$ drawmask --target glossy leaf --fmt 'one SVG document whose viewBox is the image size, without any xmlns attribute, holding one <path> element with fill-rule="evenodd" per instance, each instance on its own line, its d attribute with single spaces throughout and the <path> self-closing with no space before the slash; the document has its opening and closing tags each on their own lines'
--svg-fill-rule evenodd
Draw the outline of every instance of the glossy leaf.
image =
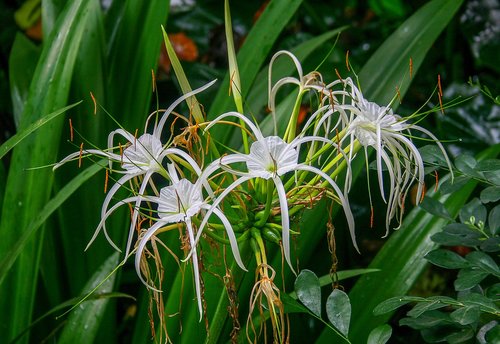
<svg viewBox="0 0 500 344">
<path fill-rule="evenodd" d="M 318 277 L 310 270 L 305 269 L 300 272 L 295 282 L 295 291 L 299 300 L 308 308 L 311 312 L 320 317 L 321 315 L 321 289 Z"/>
<path fill-rule="evenodd" d="M 469 261 L 472 265 L 477 267 L 488 273 L 497 276 L 495 277 L 500 277 L 500 270 L 496 262 L 488 255 L 482 252 L 478 251 L 470 252 L 466 257 L 467 261 Z"/>
<path fill-rule="evenodd" d="M 473 220 L 476 225 L 480 222 L 485 223 L 486 219 L 487 211 L 485 206 L 476 198 L 475 198 L 463 206 L 459 214 L 460 219 L 462 223 L 467 223 Z"/>
<path fill-rule="evenodd" d="M 344 292 L 338 289 L 334 289 L 327 299 L 326 307 L 326 311 L 329 321 L 343 334 L 347 337 L 349 332 L 349 326 L 351 318 L 351 304 L 348 295 Z"/>
<path fill-rule="evenodd" d="M 17 133 L 0 146 L 0 159 L 12 149 L 25 138 L 36 130 L 70 109 L 76 106 L 82 102 L 79 102 L 68 106 L 44 116 L 24 129 Z"/>
<path fill-rule="evenodd" d="M 379 315 L 391 312 L 411 302 L 416 302 L 425 301 L 425 298 L 420 297 L 408 296 L 397 296 L 399 297 L 394 297 L 386 300 L 382 302 L 373 309 L 373 315 Z"/>
<path fill-rule="evenodd" d="M 460 291 L 471 289 L 477 285 L 485 278 L 490 274 L 482 270 L 475 268 L 467 268 L 459 271 L 457 278 L 454 283 L 455 290 Z"/>
<path fill-rule="evenodd" d="M 490 232 L 493 235 L 499 233 L 500 229 L 500 205 L 498 205 L 492 209 L 489 214 L 488 220 L 488 224 Z"/>
<path fill-rule="evenodd" d="M 450 215 L 449 213 L 442 203 L 430 197 L 425 197 L 423 201 L 420 205 L 423 209 L 431 214 L 435 215 L 448 220 L 453 220 Z"/>
<path fill-rule="evenodd" d="M 443 231 L 437 233 L 432 236 L 432 240 L 437 243 L 442 245 L 449 246 L 477 246 L 481 244 L 480 238 L 481 236 L 478 232 L 471 230 L 467 225 L 459 223 L 452 223 L 443 228 Z"/>
<path fill-rule="evenodd" d="M 107 305 L 109 302 L 109 297 L 104 299 L 84 301 L 72 311 L 58 341 L 60 343 L 68 343 L 83 342 L 90 343 L 95 341 L 95 337 L 98 330 L 102 323 L 102 319 Z M 119 253 L 115 252 L 106 260 L 98 271 L 97 270 L 82 291 L 83 295 L 92 291 L 98 286 L 98 289 L 94 291 L 95 294 L 108 293 L 112 291 L 116 275 L 112 272 L 117 266 L 119 259 Z"/>
<path fill-rule="evenodd" d="M 437 249 L 428 253 L 425 258 L 435 265 L 445 268 L 450 269 L 458 269 L 470 266 L 469 262 L 465 259 L 456 253 L 452 251 L 445 249 Z"/>
</svg>

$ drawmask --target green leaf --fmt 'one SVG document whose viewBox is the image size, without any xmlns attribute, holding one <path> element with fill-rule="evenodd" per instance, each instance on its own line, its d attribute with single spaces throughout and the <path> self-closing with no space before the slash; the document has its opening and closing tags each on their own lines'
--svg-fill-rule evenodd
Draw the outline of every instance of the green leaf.
<svg viewBox="0 0 500 344">
<path fill-rule="evenodd" d="M 313 313 L 319 317 L 321 317 L 321 290 L 319 280 L 317 276 L 310 270 L 305 269 L 300 272 L 295 282 L 295 291 L 299 300 Z"/>
<path fill-rule="evenodd" d="M 75 178 L 59 191 L 57 195 L 48 202 L 33 221 L 29 224 L 27 228 L 9 250 L 2 258 L 0 265 L 0 286 L 4 279 L 17 258 L 22 251 L 29 240 L 36 232 L 57 209 L 85 182 L 103 168 L 104 160 L 89 167 L 76 176 Z"/>
<path fill-rule="evenodd" d="M 422 302 L 417 303 L 407 314 L 409 316 L 414 318 L 418 318 L 419 317 L 426 312 L 431 311 L 442 308 L 447 306 L 447 303 L 441 302 L 440 298 L 436 298 L 432 299 L 428 299 Z"/>
<path fill-rule="evenodd" d="M 420 205 L 420 207 L 431 214 L 438 216 L 445 219 L 452 220 L 451 216 L 442 203 L 430 197 L 425 196 L 423 201 Z"/>
<path fill-rule="evenodd" d="M 464 293 L 460 295 L 458 300 L 467 306 L 479 306 L 482 312 L 487 312 L 492 313 L 498 315 L 499 309 L 495 302 L 487 297 L 481 294 L 474 292 Z"/>
<path fill-rule="evenodd" d="M 292 0 L 288 1 L 272 0 L 267 6 L 247 36 L 243 45 L 240 49 L 237 55 L 237 63 L 239 68 L 243 99 L 245 99 L 259 71 L 267 57 L 274 43 L 287 24 L 299 7 L 303 0 Z M 208 112 L 208 119 L 212 119 L 219 114 L 231 110 L 231 104 L 232 100 L 227 91 L 229 87 L 230 74 L 228 73 L 225 77 L 219 91 Z M 212 135 L 218 138 L 220 142 L 226 143 L 231 135 L 232 130 L 226 126 L 217 126 L 212 129 Z"/>
<path fill-rule="evenodd" d="M 481 191 L 480 198 L 482 203 L 497 202 L 500 198 L 500 186 L 490 186 Z"/>
<path fill-rule="evenodd" d="M 98 330 L 101 325 L 104 312 L 109 301 L 109 298 L 94 300 L 88 300 L 83 302 L 72 311 L 57 343 L 74 343 L 78 342 L 87 343 L 91 343 L 95 341 L 95 337 Z M 116 275 L 113 272 L 118 263 L 119 257 L 119 253 L 115 252 L 105 261 L 99 270 L 95 272 L 83 289 L 82 296 L 92 291 L 96 294 L 108 293 L 112 291 Z M 97 290 L 93 291 L 96 287 L 99 286 Z"/>
<path fill-rule="evenodd" d="M 455 290 L 460 291 L 471 289 L 477 285 L 485 278 L 490 274 L 482 270 L 475 268 L 467 268 L 465 269 L 461 269 L 458 274 L 457 278 L 454 283 Z"/>
<path fill-rule="evenodd" d="M 476 198 L 474 198 L 468 203 L 464 205 L 459 214 L 460 219 L 462 223 L 466 223 L 470 221 L 473 216 L 474 222 L 476 225 L 480 220 L 484 224 L 486 220 L 487 211 L 485 206 Z"/>
<path fill-rule="evenodd" d="M 474 332 L 471 328 L 467 328 L 459 331 L 455 333 L 448 335 L 445 339 L 447 343 L 452 344 L 465 343 L 469 341 L 470 339 L 474 337 Z"/>
<path fill-rule="evenodd" d="M 450 179 L 443 182 L 439 187 L 440 192 L 444 194 L 447 194 L 452 193 L 458 191 L 462 188 L 468 183 L 471 178 L 467 176 L 457 176 L 453 181 Z"/>
<path fill-rule="evenodd" d="M 477 267 L 490 274 L 492 274 L 498 277 L 500 276 L 500 270 L 496 262 L 488 255 L 482 252 L 478 251 L 470 252 L 466 257 L 467 261 L 469 261 L 472 265 Z"/>
<path fill-rule="evenodd" d="M 467 246 L 472 247 L 477 246 L 481 244 L 480 237 L 481 239 L 481 234 L 477 232 L 470 229 L 467 225 L 459 223 L 453 223 L 448 225 L 444 228 L 442 232 L 438 232 L 431 237 L 433 241 L 439 244 L 447 246 Z"/>
<path fill-rule="evenodd" d="M 480 178 L 482 177 L 480 173 L 478 173 L 475 169 L 475 167 L 477 163 L 474 157 L 473 157 L 469 155 L 459 155 L 455 161 L 455 165 L 458 170 L 464 174 L 467 175 Z"/>
<path fill-rule="evenodd" d="M 49 199 L 53 181 L 53 174 L 50 168 L 27 172 L 26 168 L 51 164 L 56 160 L 64 121 L 62 115 L 39 129 L 16 146 L 13 151 L 5 195 L 5 201 L 3 205 L 0 224 L 0 232 L 2 236 L 0 243 L 0 256 L 3 257 L 26 231 L 31 221 L 37 217 Z M 53 32 L 44 39 L 43 50 L 32 80 L 27 101 L 21 119 L 19 130 L 23 131 L 46 114 L 51 113 L 67 105 L 73 71 L 82 38 L 88 27 L 91 17 L 101 10 L 97 0 L 87 1 L 77 0 L 67 3 L 56 23 Z M 38 275 L 40 253 L 43 241 L 43 233 L 37 233 L 24 247 L 8 277 L 4 281 L 2 287 L 9 291 L 11 297 L 0 299 L 0 310 L 9 309 L 8 313 L 2 312 L 0 316 L 0 329 L 7 340 L 11 339 L 31 322 L 37 285 L 35 282 Z M 26 335 L 24 342 L 30 340 Z"/>
<path fill-rule="evenodd" d="M 479 247 L 481 251 L 492 253 L 492 252 L 496 252 L 500 251 L 500 237 L 496 236 L 488 238 L 481 243 L 480 247 Z"/>
<path fill-rule="evenodd" d="M 61 109 L 51 113 L 41 118 L 13 136 L 0 146 L 0 159 L 7 153 L 12 149 L 25 138 L 36 130 L 70 109 L 80 104 L 81 100 L 80 102 L 67 106 Z"/>
<path fill-rule="evenodd" d="M 385 324 L 380 326 L 379 326 L 372 330 L 369 335 L 368 337 L 367 344 L 385 344 L 390 338 L 392 334 L 392 328 L 389 324 Z"/>
<path fill-rule="evenodd" d="M 489 230 L 492 235 L 496 235 L 500 230 L 500 205 L 497 205 L 491 210 L 489 214 L 488 221 Z"/>
<path fill-rule="evenodd" d="M 40 48 L 31 41 L 23 34 L 18 33 L 15 38 L 9 56 L 9 79 L 11 98 L 13 107 L 14 121 L 17 128 L 28 97 L 28 92 L 30 83 L 33 76 L 40 53 Z"/>
<path fill-rule="evenodd" d="M 489 159 L 484 161 L 478 162 L 477 167 L 476 165 L 476 170 L 481 172 L 489 181 L 493 183 L 497 186 L 500 186 L 500 160 L 498 159 Z"/>
<path fill-rule="evenodd" d="M 462 257 L 456 253 L 452 251 L 445 249 L 437 249 L 428 253 L 425 258 L 435 265 L 445 268 L 450 269 L 458 269 L 463 268 L 471 266 L 470 265 L 467 260 Z"/>
<path fill-rule="evenodd" d="M 437 145 L 427 145 L 420 148 L 419 149 L 422 159 L 426 164 L 432 165 L 436 165 L 440 167 L 447 167 L 447 162 L 441 150 Z"/>
<path fill-rule="evenodd" d="M 460 324 L 461 325 L 467 325 L 475 323 L 479 320 L 480 314 L 480 310 L 479 306 L 472 306 L 468 307 L 463 307 L 458 309 L 454 311 L 450 314 L 451 319 Z"/>
<path fill-rule="evenodd" d="M 349 327 L 351 316 L 351 304 L 348 295 L 344 292 L 338 289 L 334 289 L 327 299 L 326 307 L 326 311 L 329 321 L 343 334 L 347 337 L 349 332 Z"/>
<path fill-rule="evenodd" d="M 450 319 L 448 314 L 437 311 L 430 311 L 425 313 L 421 316 L 417 318 L 404 318 L 399 321 L 399 326 L 405 325 L 418 330 L 433 328 L 443 324 L 450 323 Z"/>
<path fill-rule="evenodd" d="M 379 315 L 391 312 L 402 306 L 403 306 L 411 302 L 421 302 L 425 301 L 425 298 L 412 296 L 402 296 L 400 297 L 393 297 L 382 302 L 376 306 L 373 310 L 373 315 Z"/>
</svg>

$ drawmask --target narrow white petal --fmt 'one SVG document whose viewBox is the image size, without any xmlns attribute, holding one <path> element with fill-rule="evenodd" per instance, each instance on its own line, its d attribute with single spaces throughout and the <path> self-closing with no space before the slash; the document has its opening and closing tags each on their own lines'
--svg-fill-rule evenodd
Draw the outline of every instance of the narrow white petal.
<svg viewBox="0 0 500 344">
<path fill-rule="evenodd" d="M 274 177 L 273 181 L 276 187 L 279 200 L 280 204 L 282 224 L 282 235 L 283 247 L 285 259 L 293 273 L 296 274 L 291 262 L 290 243 L 290 231 L 288 209 L 288 204 L 284 187 L 279 177 Z M 272 192 L 271 190 L 267 192 Z"/>
</svg>

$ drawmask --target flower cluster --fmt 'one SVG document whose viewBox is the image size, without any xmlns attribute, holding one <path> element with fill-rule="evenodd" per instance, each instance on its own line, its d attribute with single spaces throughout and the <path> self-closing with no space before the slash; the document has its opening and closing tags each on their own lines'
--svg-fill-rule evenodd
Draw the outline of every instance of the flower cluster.
<svg viewBox="0 0 500 344">
<path fill-rule="evenodd" d="M 120 246 L 113 241 L 106 229 L 106 220 L 122 204 L 131 204 L 132 219 L 125 248 L 125 260 L 135 251 L 135 267 L 140 280 L 151 289 L 158 290 L 141 272 L 149 243 L 172 225 L 183 227 L 189 244 L 184 261 L 192 261 L 195 287 L 200 317 L 203 313 L 200 253 L 202 239 L 207 236 L 223 245 L 229 245 L 235 262 L 243 270 L 249 265 L 240 254 L 240 248 L 248 242 L 254 252 L 260 274 L 268 279 L 266 255 L 274 242 L 282 247 L 284 259 L 291 270 L 295 271 L 292 256 L 291 240 L 294 233 L 293 224 L 304 208 L 314 206 L 321 198 L 329 198 L 341 206 L 354 247 L 359 251 L 356 241 L 355 224 L 348 199 L 351 183 L 351 163 L 362 147 L 368 161 L 370 149 L 376 152 L 375 160 L 381 197 L 387 204 L 386 224 L 388 229 L 397 213 L 401 216 L 405 198 L 414 182 L 418 184 L 417 203 L 423 194 L 424 170 L 422 159 L 412 140 L 411 130 L 420 131 L 435 140 L 445 155 L 443 147 L 430 132 L 393 113 L 391 106 L 380 106 L 365 99 L 358 86 L 349 77 L 326 84 L 320 74 L 315 72 L 304 75 L 299 62 L 290 52 L 280 51 L 271 60 L 269 75 L 269 107 L 275 122 L 274 135 L 265 136 L 257 124 L 244 114 L 236 112 L 222 113 L 212 121 L 192 123 L 187 119 L 191 116 L 178 116 L 186 119 L 186 127 L 193 132 L 199 132 L 197 144 L 209 147 L 217 141 L 208 139 L 213 125 L 229 125 L 240 128 L 243 136 L 251 138 L 251 144 L 243 148 L 244 153 L 220 144 L 228 153 L 220 155 L 218 148 L 210 149 L 202 159 L 192 152 L 192 145 L 174 146 L 183 140 L 161 141 L 168 119 L 178 105 L 213 85 L 214 81 L 179 98 L 160 117 L 156 117 L 152 133 L 146 132 L 138 137 L 121 128 L 109 133 L 107 150 L 91 149 L 70 154 L 53 168 L 84 156 L 103 156 L 109 160 L 109 171 L 122 175 L 111 188 L 103 202 L 100 221 L 89 246 L 101 232 L 115 249 L 120 250 Z M 280 89 L 287 84 L 297 85 L 299 89 L 294 108 L 291 113 L 279 113 L 275 105 Z M 287 76 L 273 83 L 272 67 L 281 56 L 291 58 L 297 70 L 298 78 Z M 317 105 L 305 123 L 299 123 L 298 112 L 304 96 Z M 277 120 L 288 123 L 284 133 L 278 133 Z M 130 191 L 129 197 L 116 200 L 119 191 L 123 189 Z M 115 144 L 117 135 L 125 140 L 125 144 Z M 340 188 L 336 179 L 343 175 L 344 185 Z M 150 116 L 146 122 L 146 128 L 154 117 Z M 230 120 L 239 120 L 239 126 Z"/>
</svg>

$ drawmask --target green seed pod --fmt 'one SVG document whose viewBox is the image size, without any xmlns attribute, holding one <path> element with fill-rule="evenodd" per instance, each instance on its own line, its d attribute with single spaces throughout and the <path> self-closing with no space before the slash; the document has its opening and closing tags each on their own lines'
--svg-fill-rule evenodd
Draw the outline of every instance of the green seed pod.
<svg viewBox="0 0 500 344">
<path fill-rule="evenodd" d="M 279 244 L 281 240 L 281 236 L 278 230 L 277 229 L 265 226 L 261 229 L 262 237 L 266 240 L 274 243 L 279 245 Z"/>
</svg>

